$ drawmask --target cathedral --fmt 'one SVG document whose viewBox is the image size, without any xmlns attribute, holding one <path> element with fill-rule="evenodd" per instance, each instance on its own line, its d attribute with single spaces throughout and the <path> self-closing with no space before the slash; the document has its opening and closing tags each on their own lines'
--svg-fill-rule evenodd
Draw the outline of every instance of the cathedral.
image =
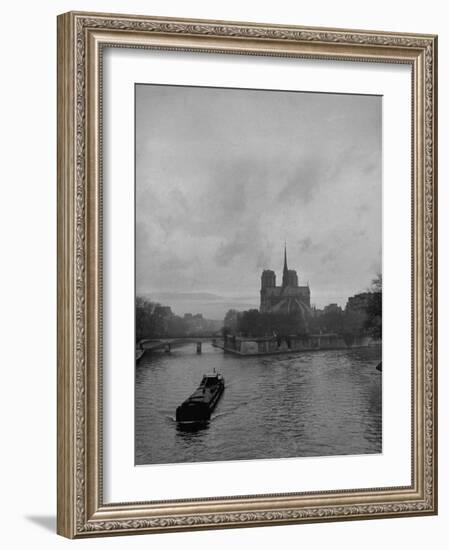
<svg viewBox="0 0 449 550">
<path fill-rule="evenodd" d="M 287 264 L 287 250 L 285 244 L 284 253 L 284 263 L 282 281 L 282 286 L 276 286 L 276 275 L 274 271 L 270 270 L 264 270 L 261 277 L 261 290 L 260 313 L 283 313 L 287 314 L 297 312 L 304 318 L 310 315 L 311 311 L 310 304 L 310 290 L 309 286 L 299 286 L 298 281 L 298 276 L 296 270 L 289 270 Z"/>
</svg>

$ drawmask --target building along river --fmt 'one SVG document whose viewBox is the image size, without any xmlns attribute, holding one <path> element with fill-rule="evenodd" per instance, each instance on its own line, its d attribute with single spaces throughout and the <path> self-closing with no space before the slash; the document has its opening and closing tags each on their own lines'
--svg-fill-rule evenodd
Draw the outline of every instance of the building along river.
<svg viewBox="0 0 449 550">
<path fill-rule="evenodd" d="M 173 349 L 171 353 L 161 351 L 147 352 L 136 365 L 135 418 L 135 464 L 153 464 L 339 455 L 382 453 L 382 373 L 375 368 L 381 360 L 381 346 L 339 350 L 327 350 L 284 354 L 275 356 L 259 356 L 243 357 L 226 353 L 208 343 L 202 345 L 203 353 L 198 355 L 194 343 Z M 204 374 L 214 369 L 224 375 L 226 387 L 209 423 L 199 429 L 186 431 L 175 423 L 175 410 L 198 386 Z"/>
</svg>

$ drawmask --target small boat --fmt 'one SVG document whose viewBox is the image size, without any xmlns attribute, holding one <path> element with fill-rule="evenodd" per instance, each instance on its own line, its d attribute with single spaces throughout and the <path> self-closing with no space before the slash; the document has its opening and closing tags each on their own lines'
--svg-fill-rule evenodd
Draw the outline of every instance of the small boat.
<svg viewBox="0 0 449 550">
<path fill-rule="evenodd" d="M 185 400 L 176 410 L 176 421 L 180 423 L 198 423 L 208 421 L 225 388 L 225 383 L 222 375 L 214 371 L 213 373 L 205 374 L 199 386 L 192 395 Z"/>
</svg>

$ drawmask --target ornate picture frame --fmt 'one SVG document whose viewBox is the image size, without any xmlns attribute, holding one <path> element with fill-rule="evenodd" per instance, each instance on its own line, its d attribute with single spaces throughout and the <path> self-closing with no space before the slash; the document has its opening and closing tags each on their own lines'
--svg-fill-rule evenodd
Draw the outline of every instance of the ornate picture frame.
<svg viewBox="0 0 449 550">
<path fill-rule="evenodd" d="M 437 514 L 437 131 L 437 37 L 432 35 L 298 27 L 231 22 L 162 18 L 141 16 L 71 12 L 58 16 L 58 512 L 57 529 L 59 534 L 71 538 L 111 535 L 271 525 L 312 522 L 428 515 Z M 145 502 L 104 502 L 103 391 L 103 217 L 102 97 L 103 83 L 103 53 L 106 48 L 119 48 L 211 53 L 334 61 L 371 62 L 406 65 L 411 68 L 412 126 L 411 236 L 412 326 L 410 485 L 353 489 L 209 497 L 205 498 L 155 500 L 150 493 Z"/>
</svg>

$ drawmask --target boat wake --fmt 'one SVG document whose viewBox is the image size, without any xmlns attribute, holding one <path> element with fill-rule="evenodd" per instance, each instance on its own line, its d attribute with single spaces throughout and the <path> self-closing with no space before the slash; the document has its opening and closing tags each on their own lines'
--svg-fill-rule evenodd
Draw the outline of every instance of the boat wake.
<svg viewBox="0 0 449 550">
<path fill-rule="evenodd" d="M 216 414 L 212 414 L 210 421 L 215 420 L 224 416 L 229 416 L 231 413 L 231 411 L 224 411 Z"/>
<path fill-rule="evenodd" d="M 251 399 L 239 403 L 231 408 L 227 410 L 221 411 L 216 413 L 211 416 L 211 420 L 216 419 L 226 416 L 227 417 L 235 414 L 236 411 L 249 406 L 256 401 L 261 400 L 259 399 L 261 398 L 258 397 Z"/>
<path fill-rule="evenodd" d="M 225 412 L 220 412 L 216 414 L 212 414 L 208 422 L 210 422 L 223 416 L 227 416 L 231 414 L 232 411 L 223 411 Z M 177 420 L 176 422 L 176 417 L 171 415 L 164 415 L 165 418 L 168 423 L 173 424 L 178 424 Z"/>
</svg>

